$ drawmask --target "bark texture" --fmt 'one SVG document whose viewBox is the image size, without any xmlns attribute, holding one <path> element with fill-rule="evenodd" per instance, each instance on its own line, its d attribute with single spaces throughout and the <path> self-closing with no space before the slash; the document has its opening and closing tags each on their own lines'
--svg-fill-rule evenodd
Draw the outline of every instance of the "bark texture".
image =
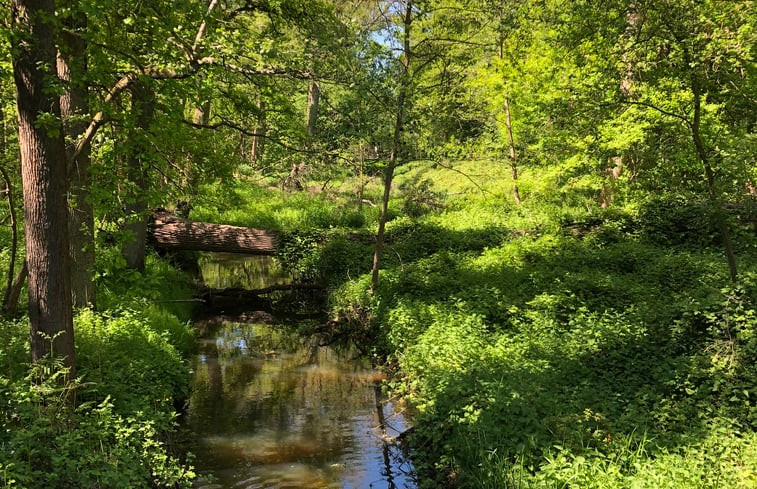
<svg viewBox="0 0 757 489">
<path fill-rule="evenodd" d="M 506 128 L 508 136 L 509 148 L 509 158 L 511 167 L 513 183 L 513 196 L 514 200 L 517 205 L 521 205 L 521 199 L 518 187 L 518 170 L 516 157 L 515 146 L 512 129 L 511 115 L 510 108 L 509 98 L 505 97 L 504 105 L 506 118 Z"/>
<path fill-rule="evenodd" d="M 179 218 L 168 212 L 158 212 L 153 215 L 151 231 L 151 242 L 156 249 L 171 250 L 216 251 L 223 252 L 268 255 L 274 255 L 278 234 L 272 231 L 227 225 L 197 222 Z"/>
<path fill-rule="evenodd" d="M 267 133 L 265 106 L 264 102 L 261 98 L 258 102 L 257 106 L 259 111 L 258 124 L 254 130 L 255 135 L 252 138 L 249 156 L 250 163 L 253 164 L 262 158 L 264 149 L 264 138 Z"/>
<path fill-rule="evenodd" d="M 87 129 L 89 116 L 89 106 L 86 86 L 82 81 L 87 69 L 86 58 L 86 40 L 74 33 L 86 30 L 87 20 L 85 15 L 78 15 L 66 20 L 67 29 L 62 32 L 57 62 L 58 77 L 66 84 L 66 90 L 60 98 L 61 113 L 66 139 L 68 191 L 68 225 L 71 268 L 72 301 L 74 307 L 96 306 L 96 301 L 93 274 L 95 263 L 94 223 L 93 210 L 89 196 L 91 182 L 89 170 L 90 164 L 90 147 L 86 146 L 74 157 L 76 141 Z"/>
<path fill-rule="evenodd" d="M 309 85 L 308 92 L 307 117 L 307 127 L 306 125 L 307 135 L 309 140 L 315 135 L 317 128 L 317 122 L 320 100 L 320 87 L 317 81 L 313 80 Z"/>
<path fill-rule="evenodd" d="M 132 106 L 137 113 L 136 130 L 132 138 L 132 144 L 128 164 L 128 174 L 132 187 L 132 193 L 129 198 L 126 208 L 126 213 L 129 220 L 125 228 L 131 235 L 131 239 L 124 244 L 122 253 L 128 268 L 143 271 L 145 264 L 147 228 L 148 223 L 147 206 L 145 195 L 148 183 L 146 174 L 147 168 L 146 158 L 148 153 L 147 140 L 147 134 L 154 115 L 155 94 L 145 83 L 139 82 L 132 87 Z"/>
<path fill-rule="evenodd" d="M 17 91 L 17 99 L 26 239 L 26 260 L 28 267 L 29 311 L 32 361 L 38 361 L 48 354 L 63 358 L 63 363 L 71 368 L 70 376 L 74 376 L 75 359 L 70 280 L 66 201 L 66 161 L 58 95 L 51 88 L 50 75 L 56 73 L 56 50 L 54 39 L 55 6 L 53 0 L 13 0 L 12 5 L 14 35 L 18 39 L 13 61 L 14 79 Z"/>
</svg>

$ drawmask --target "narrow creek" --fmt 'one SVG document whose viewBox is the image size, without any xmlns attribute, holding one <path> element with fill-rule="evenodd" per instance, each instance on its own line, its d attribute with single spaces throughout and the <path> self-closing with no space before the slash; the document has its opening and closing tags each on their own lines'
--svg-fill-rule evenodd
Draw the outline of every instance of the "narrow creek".
<svg viewBox="0 0 757 489">
<path fill-rule="evenodd" d="M 319 346 L 315 339 L 303 337 L 296 332 L 296 324 L 244 324 L 220 316 L 202 323 L 203 333 L 194 358 L 190 398 L 185 424 L 193 434 L 190 450 L 195 456 L 194 464 L 200 477 L 196 487 L 204 489 L 367 488 L 411 489 L 415 487 L 411 464 L 393 439 L 409 427 L 401 409 L 385 398 L 377 382 L 378 374 L 366 360 L 358 358 L 354 352 Z M 286 277 L 268 257 L 210 255 L 201 260 L 201 271 L 206 285 L 215 288 L 235 287 L 260 288 L 286 281 Z"/>
</svg>

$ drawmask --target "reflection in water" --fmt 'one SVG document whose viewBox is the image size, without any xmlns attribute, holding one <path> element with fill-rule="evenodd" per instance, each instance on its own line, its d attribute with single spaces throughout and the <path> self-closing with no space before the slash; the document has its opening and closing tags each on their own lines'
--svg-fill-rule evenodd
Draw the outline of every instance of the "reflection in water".
<svg viewBox="0 0 757 489">
<path fill-rule="evenodd" d="M 209 253 L 202 256 L 198 262 L 204 285 L 216 289 L 238 288 L 250 290 L 261 289 L 273 285 L 290 283 L 292 279 L 291 275 L 283 270 L 279 264 L 270 256 L 247 255 L 220 253 Z"/>
<path fill-rule="evenodd" d="M 201 341 L 196 359 L 187 423 L 198 439 L 191 450 L 197 457 L 195 463 L 200 474 L 212 476 L 212 480 L 198 485 L 204 489 L 311 488 L 411 488 L 416 486 L 409 475 L 411 467 L 397 447 L 385 442 L 407 428 L 405 421 L 390 402 L 386 402 L 373 382 L 375 374 L 364 362 L 346 359 L 330 349 L 321 347 L 275 328 L 261 325 L 223 325 L 212 337 Z"/>
</svg>

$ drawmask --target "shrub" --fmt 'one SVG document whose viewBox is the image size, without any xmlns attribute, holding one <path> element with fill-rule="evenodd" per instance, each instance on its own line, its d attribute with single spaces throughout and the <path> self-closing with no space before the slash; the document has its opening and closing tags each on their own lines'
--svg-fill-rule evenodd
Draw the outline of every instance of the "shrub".
<svg viewBox="0 0 757 489">
<path fill-rule="evenodd" d="M 127 416 L 116 412 L 108 397 L 98 402 L 83 402 L 73 411 L 70 406 L 70 399 L 78 393 L 81 397 L 91 397 L 86 384 L 61 386 L 59 376 L 62 372 L 54 365 L 38 364 L 31 368 L 28 378 L 13 382 L 0 376 L 0 462 L 0 483 L 6 488 L 46 489 L 52 487 L 68 487 L 106 489 L 166 487 L 171 488 L 190 487 L 194 473 L 169 454 L 160 434 L 173 429 L 175 423 L 171 414 L 136 411 Z M 46 369 L 46 380 L 41 384 L 31 380 L 39 377 L 38 369 Z"/>
</svg>

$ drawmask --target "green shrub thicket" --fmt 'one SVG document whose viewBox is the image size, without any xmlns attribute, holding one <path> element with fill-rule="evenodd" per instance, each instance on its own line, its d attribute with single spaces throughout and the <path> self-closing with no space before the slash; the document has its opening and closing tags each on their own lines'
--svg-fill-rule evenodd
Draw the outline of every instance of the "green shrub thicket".
<svg viewBox="0 0 757 489">
<path fill-rule="evenodd" d="M 757 268 L 757 240 L 735 224 L 741 279 L 731 284 L 710 208 L 699 199 L 673 194 L 639 199 L 619 182 L 614 204 L 605 210 L 598 204 L 598 182 L 545 172 L 523 173 L 520 185 L 525 201 L 520 207 L 511 203 L 510 184 L 494 162 L 468 162 L 449 169 L 424 162 L 412 164 L 397 176 L 400 193 L 392 205 L 402 208 L 402 187 L 424 182 L 405 195 L 440 201 L 431 208 L 407 207 L 412 215 L 397 215 L 387 226 L 388 239 L 379 291 L 370 298 L 368 266 L 357 242 L 335 248 L 340 265 L 320 268 L 334 288 L 331 307 L 357 331 L 372 331 L 373 340 L 399 368 L 400 375 L 390 387 L 412 400 L 418 411 L 411 441 L 423 486 L 503 488 L 753 487 L 757 485 Z"/>
<path fill-rule="evenodd" d="M 40 488 L 63 487 L 90 488 L 190 487 L 194 475 L 187 462 L 180 459 L 170 441 L 175 428 L 175 406 L 186 399 L 189 377 L 185 356 L 192 345 L 193 334 L 185 320 L 188 310 L 162 307 L 176 303 L 166 301 L 189 296 L 185 281 L 175 269 L 152 257 L 144 274 L 125 270 L 115 253 L 105 250 L 98 265 L 98 288 L 101 311 L 81 310 L 75 317 L 75 328 L 78 371 L 76 380 L 64 385 L 59 381 L 64 372 L 59 365 L 44 363 L 30 366 L 28 362 L 28 326 L 25 320 L 0 322 L 0 488 Z"/>
</svg>

